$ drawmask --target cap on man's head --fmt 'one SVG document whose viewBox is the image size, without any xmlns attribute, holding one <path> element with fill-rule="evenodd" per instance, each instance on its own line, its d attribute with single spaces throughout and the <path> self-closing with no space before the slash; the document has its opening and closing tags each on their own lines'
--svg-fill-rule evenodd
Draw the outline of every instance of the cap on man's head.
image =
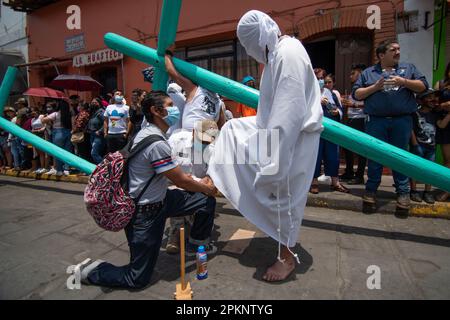
<svg viewBox="0 0 450 320">
<path fill-rule="evenodd" d="M 421 93 L 417 95 L 417 99 L 422 99 L 428 96 L 436 93 L 436 90 L 432 89 L 433 88 L 428 88 L 428 89 Z"/>
<path fill-rule="evenodd" d="M 203 121 L 198 121 L 196 122 L 194 130 L 195 138 L 200 141 L 210 143 L 214 141 L 217 137 L 219 133 L 219 130 L 216 122 L 212 120 L 201 120 Z"/>
<path fill-rule="evenodd" d="M 19 98 L 15 103 L 15 105 L 21 104 L 26 105 L 28 105 L 28 103 L 26 99 L 24 98 Z"/>
<path fill-rule="evenodd" d="M 249 76 L 246 76 L 242 79 L 241 83 L 244 84 L 249 83 L 247 82 L 252 81 L 256 82 L 254 78 L 252 76 L 248 75 Z"/>
<path fill-rule="evenodd" d="M 7 111 L 12 112 L 16 112 L 16 111 L 13 107 L 9 106 L 5 106 L 4 111 L 5 112 L 9 112 Z"/>
</svg>

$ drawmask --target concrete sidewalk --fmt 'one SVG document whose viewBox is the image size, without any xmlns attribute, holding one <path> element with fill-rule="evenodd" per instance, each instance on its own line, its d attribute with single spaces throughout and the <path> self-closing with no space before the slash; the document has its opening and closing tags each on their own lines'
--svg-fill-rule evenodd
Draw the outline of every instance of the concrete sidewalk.
<svg viewBox="0 0 450 320">
<path fill-rule="evenodd" d="M 327 184 L 319 184 L 320 193 L 316 195 L 309 193 L 308 197 L 307 206 L 316 207 L 340 210 L 346 210 L 362 212 L 362 202 L 361 198 L 364 193 L 364 185 L 348 185 L 344 184 L 350 189 L 351 193 L 347 194 L 331 191 Z M 377 213 L 394 214 L 396 210 L 396 196 L 392 176 L 388 175 L 383 175 L 381 184 L 377 194 L 378 204 Z M 411 202 L 411 207 L 409 213 L 410 216 L 428 217 L 437 218 L 450 219 L 450 202 L 437 202 L 433 205 L 429 205 L 424 202 L 420 203 Z M 22 171 L 16 171 L 12 169 L 7 170 L 3 169 L 0 173 L 7 176 L 27 178 L 41 180 L 47 180 L 87 184 L 89 177 L 85 175 L 71 175 L 58 177 L 54 175 L 36 175 L 35 173 Z M 418 190 L 423 190 L 423 185 L 418 184 Z"/>
<path fill-rule="evenodd" d="M 299 254 L 301 262 L 289 278 L 280 283 L 267 283 L 261 279 L 265 269 L 275 261 L 278 244 L 237 212 L 226 199 L 217 199 L 215 226 L 211 236 L 218 248 L 217 254 L 208 256 L 208 279 L 197 281 L 195 259 L 186 259 L 186 275 L 194 291 L 194 300 L 237 300 L 251 300 L 346 299 L 370 300 L 383 299 L 450 299 L 450 220 L 409 217 L 406 221 L 387 214 L 364 215 L 359 212 L 307 207 L 294 251 Z M 124 232 L 109 232 L 99 228 L 87 212 L 83 203 L 84 185 L 80 184 L 0 176 L 0 299 L 69 299 L 103 300 L 124 299 L 156 299 L 171 300 L 177 284 L 180 280 L 180 255 L 170 255 L 164 250 L 168 239 L 165 234 L 150 286 L 140 290 L 122 290 L 82 285 L 79 289 L 69 290 L 67 283 L 71 276 L 66 269 L 88 258 L 102 259 L 119 266 L 129 263 L 129 249 Z M 377 269 L 380 286 L 376 288 L 368 286 L 374 275 L 373 267 Z M 234 236 L 242 231 L 255 233 L 243 240 Z M 240 252 L 229 248 L 242 248 Z"/>
<path fill-rule="evenodd" d="M 319 194 L 309 194 L 307 204 L 309 206 L 341 210 L 362 211 L 362 197 L 365 191 L 365 185 L 349 185 L 342 183 L 350 190 L 350 194 L 346 194 L 330 190 L 328 184 L 319 184 Z M 378 213 L 394 214 L 396 210 L 396 198 L 393 177 L 389 175 L 383 175 L 381 183 L 377 193 Z M 450 202 L 436 202 L 433 206 L 424 202 L 420 203 L 411 201 L 411 206 L 409 212 L 409 216 L 429 217 L 450 219 Z M 423 191 L 424 185 L 418 184 L 417 191 Z M 434 194 L 438 193 L 438 190 L 433 190 Z"/>
<path fill-rule="evenodd" d="M 30 172 L 26 170 L 22 171 L 17 171 L 13 169 L 1 169 L 0 174 L 9 176 L 14 177 L 19 177 L 40 180 L 46 180 L 57 181 L 77 183 L 87 184 L 89 178 L 87 175 L 75 174 L 71 174 L 67 176 L 62 176 L 50 175 L 44 174 L 38 175 L 33 172 Z"/>
</svg>

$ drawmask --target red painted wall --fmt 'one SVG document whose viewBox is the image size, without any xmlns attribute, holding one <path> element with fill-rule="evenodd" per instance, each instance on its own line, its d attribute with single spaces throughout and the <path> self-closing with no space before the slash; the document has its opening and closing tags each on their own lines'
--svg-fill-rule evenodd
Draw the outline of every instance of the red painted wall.
<svg viewBox="0 0 450 320">
<path fill-rule="evenodd" d="M 102 65 L 83 68 L 73 68 L 71 59 L 73 55 L 104 49 L 103 35 L 108 32 L 117 33 L 155 48 L 159 25 L 159 17 L 163 0 L 82 0 L 78 1 L 63 0 L 38 10 L 28 15 L 29 55 L 29 62 L 49 57 L 70 59 L 64 63 L 59 63 L 60 72 L 88 74 Z M 277 22 L 284 31 L 291 32 L 298 31 L 301 39 L 306 33 L 309 38 L 314 38 L 314 32 L 321 35 L 334 32 L 329 27 L 323 28 L 325 21 L 331 21 L 330 9 L 338 7 L 340 12 L 351 10 L 351 14 L 346 14 L 346 27 L 361 27 L 361 20 L 368 5 L 366 0 L 342 0 L 338 1 L 328 0 L 285 0 L 281 1 L 265 0 L 234 0 L 226 1 L 184 0 L 182 6 L 177 36 L 177 46 L 191 45 L 233 38 L 238 20 L 247 10 L 256 9 L 269 13 Z M 143 82 L 141 71 L 146 65 L 128 57 L 124 57 L 124 75 L 121 71 L 120 62 L 115 63 L 118 69 L 120 88 L 122 76 L 125 81 L 126 93 L 129 98 L 132 88 L 139 87 L 149 89 L 149 84 Z M 382 29 L 375 32 L 374 42 L 378 43 L 382 39 L 395 36 L 394 10 L 401 11 L 403 0 L 383 1 L 373 1 L 382 8 Z M 84 32 L 86 50 L 67 55 L 64 49 L 64 39 Z M 44 76 L 50 77 L 55 73 L 54 67 L 44 66 L 30 68 L 30 86 L 40 86 L 44 84 Z M 67 6 L 77 4 L 81 9 L 81 30 L 67 30 L 66 20 L 69 16 L 66 12 Z M 326 14 L 319 18 L 314 12 L 319 9 L 324 9 Z M 305 29 L 313 27 L 313 34 Z M 359 20 L 355 15 L 359 12 Z"/>
</svg>

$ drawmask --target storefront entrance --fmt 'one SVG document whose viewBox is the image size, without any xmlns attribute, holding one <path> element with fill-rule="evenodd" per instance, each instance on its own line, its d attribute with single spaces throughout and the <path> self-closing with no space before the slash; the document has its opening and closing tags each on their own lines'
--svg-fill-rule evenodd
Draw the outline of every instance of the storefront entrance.
<svg viewBox="0 0 450 320">
<path fill-rule="evenodd" d="M 350 94 L 351 90 L 351 85 L 349 79 L 352 65 L 357 64 L 363 64 L 367 66 L 371 65 L 372 37 L 370 33 L 348 33 L 329 36 L 317 39 L 310 42 L 305 40 L 304 45 L 309 55 L 314 68 L 323 68 L 329 73 L 334 73 L 336 80 L 336 89 L 343 94 Z"/>
<path fill-rule="evenodd" d="M 96 80 L 103 85 L 103 86 L 100 91 L 100 95 L 105 95 L 117 89 L 118 89 L 117 78 L 117 68 L 115 67 L 106 67 L 108 68 L 103 68 L 96 71 L 92 73 L 92 77 Z"/>
</svg>

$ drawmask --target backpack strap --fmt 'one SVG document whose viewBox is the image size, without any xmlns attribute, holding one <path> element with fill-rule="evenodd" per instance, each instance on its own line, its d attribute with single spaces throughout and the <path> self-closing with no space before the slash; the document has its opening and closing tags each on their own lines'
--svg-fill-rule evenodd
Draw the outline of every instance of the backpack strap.
<svg viewBox="0 0 450 320">
<path fill-rule="evenodd" d="M 156 142 L 166 140 L 161 136 L 156 134 L 152 134 L 143 139 L 133 148 L 134 139 L 131 139 L 127 151 L 128 151 L 127 160 L 128 161 L 135 156 L 140 152 L 149 146 Z"/>
<path fill-rule="evenodd" d="M 128 169 L 129 161 L 138 154 L 145 149 L 154 143 L 160 141 L 164 141 L 165 139 L 159 135 L 155 134 L 150 135 L 142 140 L 133 148 L 132 147 L 134 139 L 131 139 L 129 143 L 121 151 L 122 155 L 126 158 L 126 168 L 125 168 L 126 175 L 122 175 L 125 179 L 126 183 L 126 188 L 128 191 Z M 152 176 L 147 182 L 144 187 L 139 194 L 137 198 L 134 199 L 135 203 L 137 204 L 149 186 L 156 175 L 156 171 Z"/>
</svg>

